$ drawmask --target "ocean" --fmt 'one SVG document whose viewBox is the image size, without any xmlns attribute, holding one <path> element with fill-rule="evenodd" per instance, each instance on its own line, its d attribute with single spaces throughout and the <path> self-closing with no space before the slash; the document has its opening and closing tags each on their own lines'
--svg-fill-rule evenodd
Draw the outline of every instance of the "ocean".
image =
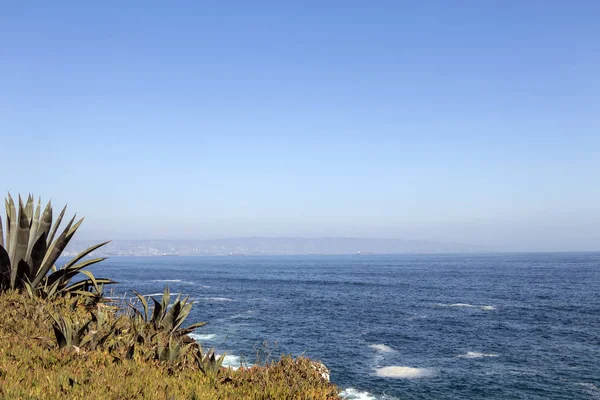
<svg viewBox="0 0 600 400">
<path fill-rule="evenodd" d="M 235 367 L 255 363 L 257 354 L 263 358 L 268 354 L 277 359 L 280 354 L 305 355 L 322 362 L 331 370 L 331 378 L 349 399 L 600 399 L 600 253 L 546 253 L 539 254 L 297 256 L 249 257 L 114 257 L 91 269 L 97 277 L 109 277 L 121 282 L 112 287 L 114 296 L 130 296 L 133 290 L 159 298 L 166 284 L 175 293 L 189 294 L 195 303 L 187 322 L 208 321 L 193 336 L 204 345 L 228 353 L 226 364 Z"/>
</svg>

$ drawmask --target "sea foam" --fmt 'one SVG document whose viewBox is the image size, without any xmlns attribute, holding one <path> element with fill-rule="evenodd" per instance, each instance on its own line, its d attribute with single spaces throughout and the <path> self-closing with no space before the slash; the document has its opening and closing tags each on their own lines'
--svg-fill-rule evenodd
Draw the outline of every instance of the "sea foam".
<svg viewBox="0 0 600 400">
<path fill-rule="evenodd" d="M 209 341 L 214 339 L 217 336 L 214 334 L 199 334 L 191 333 L 187 335 L 189 336 L 189 337 L 199 342 Z"/>
<path fill-rule="evenodd" d="M 226 354 L 224 358 L 222 366 L 224 367 L 228 367 L 234 370 L 240 369 L 241 365 L 241 361 L 240 356 L 230 354 Z"/>
<path fill-rule="evenodd" d="M 177 283 L 186 285 L 190 285 L 195 284 L 195 282 L 182 280 L 180 279 L 163 279 L 161 280 L 152 280 L 152 282 L 157 283 Z"/>
<path fill-rule="evenodd" d="M 203 301 L 228 301 L 226 302 L 234 300 L 230 298 L 220 297 L 204 297 L 202 298 L 197 298 L 194 300 Z"/>
<path fill-rule="evenodd" d="M 436 305 L 443 307 L 455 307 L 474 308 L 478 308 L 482 310 L 491 311 L 497 309 L 493 306 L 489 305 L 474 305 L 466 303 L 440 304 L 442 303 Z"/>
<path fill-rule="evenodd" d="M 342 398 L 350 400 L 376 400 L 376 397 L 371 394 L 368 392 L 364 391 L 360 391 L 356 389 L 352 388 L 348 388 L 346 389 L 345 389 L 339 393 Z"/>
<path fill-rule="evenodd" d="M 383 353 L 391 353 L 396 351 L 392 348 L 384 344 L 372 344 L 368 347 Z"/>
<path fill-rule="evenodd" d="M 427 377 L 433 375 L 433 370 L 426 368 L 417 368 L 402 366 L 389 366 L 376 369 L 376 375 L 381 377 L 392 378 L 404 378 L 406 379 Z"/>
<path fill-rule="evenodd" d="M 474 358 L 493 357 L 498 357 L 498 354 L 486 353 L 482 353 L 469 351 L 465 354 L 457 356 L 459 358 Z"/>
</svg>

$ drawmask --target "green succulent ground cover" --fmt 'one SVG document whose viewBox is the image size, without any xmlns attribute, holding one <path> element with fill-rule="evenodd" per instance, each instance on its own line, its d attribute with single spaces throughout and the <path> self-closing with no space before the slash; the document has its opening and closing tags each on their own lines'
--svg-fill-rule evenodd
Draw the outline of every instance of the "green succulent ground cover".
<svg viewBox="0 0 600 400">
<path fill-rule="evenodd" d="M 310 359 L 283 357 L 277 362 L 235 370 L 220 367 L 214 354 L 187 340 L 185 336 L 177 336 L 131 313 L 120 315 L 116 308 L 102 302 L 94 303 L 81 297 L 47 300 L 25 296 L 21 292 L 9 291 L 0 296 L 0 398 L 7 399 L 193 399 L 338 399 L 338 389 L 323 379 Z M 61 322 L 71 327 L 70 335 L 60 328 Z"/>
</svg>

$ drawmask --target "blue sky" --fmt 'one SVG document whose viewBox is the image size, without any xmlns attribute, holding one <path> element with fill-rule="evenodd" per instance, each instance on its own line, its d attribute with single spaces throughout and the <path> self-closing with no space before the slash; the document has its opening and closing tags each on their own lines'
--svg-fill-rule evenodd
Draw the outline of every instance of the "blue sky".
<svg viewBox="0 0 600 400">
<path fill-rule="evenodd" d="M 0 17 L 0 82 L 1 188 L 14 194 L 32 192 L 88 217 L 81 235 L 91 238 L 203 238 L 257 235 L 282 236 L 355 236 L 460 241 L 500 250 L 600 250 L 600 3 L 596 1 L 472 1 L 184 2 L 47 2 L 34 5 L 20 2 L 2 3 Z"/>
</svg>

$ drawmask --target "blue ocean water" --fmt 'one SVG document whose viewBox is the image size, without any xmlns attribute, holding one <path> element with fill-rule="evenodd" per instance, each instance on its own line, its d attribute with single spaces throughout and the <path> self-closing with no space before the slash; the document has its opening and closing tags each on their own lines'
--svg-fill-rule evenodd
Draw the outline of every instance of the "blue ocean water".
<svg viewBox="0 0 600 400">
<path fill-rule="evenodd" d="M 214 346 L 219 352 L 228 351 L 228 364 L 251 363 L 264 341 L 268 341 L 275 354 L 306 355 L 327 364 L 332 379 L 349 399 L 463 399 L 470 398 L 505 399 L 600 399 L 600 253 L 558 253 L 546 254 L 447 255 L 248 257 L 151 257 L 111 258 L 92 269 L 96 276 L 110 277 L 121 282 L 113 288 L 117 294 L 130 293 L 134 289 L 143 294 L 160 294 L 167 283 L 173 292 L 188 294 L 196 301 L 188 322 L 209 321 L 208 325 L 198 330 L 195 337 L 206 346 Z"/>
</svg>

